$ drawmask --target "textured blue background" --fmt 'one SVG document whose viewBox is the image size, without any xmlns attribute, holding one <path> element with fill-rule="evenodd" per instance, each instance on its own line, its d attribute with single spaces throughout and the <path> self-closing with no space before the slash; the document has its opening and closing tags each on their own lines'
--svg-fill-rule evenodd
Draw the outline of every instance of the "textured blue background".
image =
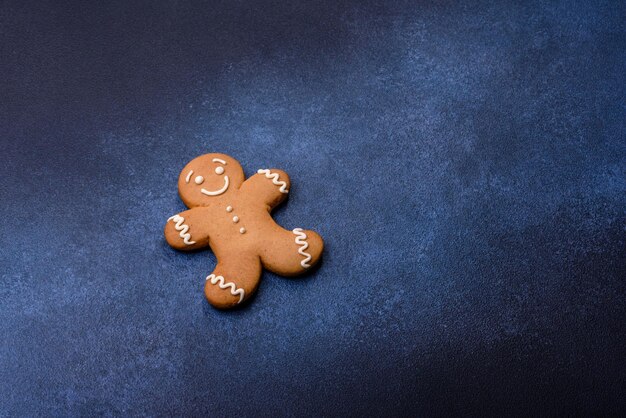
<svg viewBox="0 0 626 418">
<path fill-rule="evenodd" d="M 79 2 L 3 2 L 0 6 L 0 195 L 2 222 L 0 238 L 0 415 L 187 414 L 206 415 L 345 414 L 624 413 L 626 287 L 625 283 L 626 157 L 626 4 L 622 2 L 433 3 L 237 2 Z M 289 201 L 275 216 L 286 227 L 304 226 L 320 231 L 328 246 L 320 269 L 303 279 L 285 279 L 266 273 L 256 298 L 244 309 L 223 313 L 209 307 L 202 293 L 204 279 L 216 263 L 211 253 L 180 254 L 167 247 L 161 232 L 166 218 L 184 208 L 177 195 L 176 178 L 183 165 L 198 154 L 225 152 L 240 160 L 248 175 L 265 166 L 286 169 L 294 182 Z"/>
</svg>

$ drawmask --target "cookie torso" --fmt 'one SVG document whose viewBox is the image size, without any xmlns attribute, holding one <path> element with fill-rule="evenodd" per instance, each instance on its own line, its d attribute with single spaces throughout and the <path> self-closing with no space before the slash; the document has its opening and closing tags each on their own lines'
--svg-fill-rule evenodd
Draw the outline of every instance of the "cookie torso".
<svg viewBox="0 0 626 418">
<path fill-rule="evenodd" d="M 236 252 L 243 252 L 256 251 L 259 246 L 260 238 L 274 230 L 275 222 L 268 212 L 267 208 L 257 202 L 253 202 L 237 193 L 230 199 L 210 207 L 207 213 L 207 224 L 211 238 L 209 243 L 212 250 L 219 259 L 221 254 Z"/>
</svg>

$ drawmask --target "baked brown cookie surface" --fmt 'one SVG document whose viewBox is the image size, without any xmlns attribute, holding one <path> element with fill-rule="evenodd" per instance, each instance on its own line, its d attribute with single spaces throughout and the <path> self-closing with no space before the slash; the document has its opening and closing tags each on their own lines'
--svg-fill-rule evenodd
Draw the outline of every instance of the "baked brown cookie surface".
<svg viewBox="0 0 626 418">
<path fill-rule="evenodd" d="M 224 154 L 213 153 L 199 156 L 186 165 L 179 176 L 178 187 L 180 197 L 190 209 L 170 217 L 165 226 L 165 238 L 173 248 L 184 251 L 210 247 L 218 259 L 217 268 L 206 278 L 205 289 L 206 298 L 214 307 L 222 309 L 232 308 L 249 298 L 257 289 L 263 268 L 283 276 L 295 276 L 303 273 L 319 262 L 323 249 L 323 240 L 316 232 L 299 228 L 287 230 L 278 225 L 271 216 L 271 211 L 288 197 L 291 181 L 285 172 L 277 169 L 259 169 L 256 174 L 246 180 L 241 165 L 233 158 Z"/>
</svg>

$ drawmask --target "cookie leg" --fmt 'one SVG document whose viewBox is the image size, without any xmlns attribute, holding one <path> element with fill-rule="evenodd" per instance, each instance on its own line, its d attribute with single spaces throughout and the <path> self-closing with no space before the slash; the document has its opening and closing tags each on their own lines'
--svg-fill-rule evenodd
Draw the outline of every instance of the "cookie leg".
<svg viewBox="0 0 626 418">
<path fill-rule="evenodd" d="M 206 278 L 205 287 L 205 295 L 209 303 L 215 307 L 221 309 L 226 309 L 234 307 L 250 297 L 256 290 L 258 286 L 262 270 L 260 261 L 257 256 L 237 254 L 239 255 L 219 259 L 216 267 L 212 273 Z"/>
<path fill-rule="evenodd" d="M 322 239 L 316 232 L 299 228 L 290 231 L 280 228 L 280 230 L 266 237 L 261 254 L 261 259 L 263 266 L 274 273 L 286 276 L 295 276 L 303 273 L 315 265 L 321 257 L 324 245 Z"/>
</svg>

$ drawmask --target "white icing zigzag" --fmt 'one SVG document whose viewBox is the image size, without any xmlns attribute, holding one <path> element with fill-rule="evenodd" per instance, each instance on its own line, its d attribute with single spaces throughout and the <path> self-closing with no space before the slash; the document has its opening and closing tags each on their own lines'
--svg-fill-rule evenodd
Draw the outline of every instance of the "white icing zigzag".
<svg viewBox="0 0 626 418">
<path fill-rule="evenodd" d="M 300 262 L 301 266 L 308 269 L 311 265 L 307 263 L 312 259 L 311 255 L 305 252 L 309 245 L 304 241 L 308 238 L 301 228 L 296 228 L 292 231 L 295 235 L 296 233 L 295 244 L 302 246 L 298 249 L 298 253 L 306 258 Z"/>
<path fill-rule="evenodd" d="M 215 285 L 216 284 L 222 289 L 231 288 L 230 293 L 234 296 L 239 295 L 239 299 L 238 303 L 241 303 L 245 295 L 244 290 L 240 288 L 238 289 L 234 283 L 230 282 L 225 282 L 224 276 L 215 276 L 214 274 L 210 274 L 206 279 L 207 281 L 210 280 L 211 284 Z"/>
<path fill-rule="evenodd" d="M 175 229 L 180 232 L 179 236 L 181 237 L 186 245 L 191 245 L 196 243 L 195 241 L 191 241 L 191 236 L 188 232 L 190 227 L 184 223 L 184 218 L 178 215 L 175 215 L 167 219 L 168 221 L 173 220 L 175 223 Z"/>
<path fill-rule="evenodd" d="M 288 190 L 286 189 L 287 185 L 285 181 L 279 181 L 279 176 L 277 173 L 273 173 L 268 169 L 259 169 L 256 173 L 263 174 L 264 174 L 266 178 L 271 179 L 273 184 L 278 185 L 276 186 L 281 186 L 279 189 L 281 193 L 283 193 L 287 194 Z"/>
</svg>

